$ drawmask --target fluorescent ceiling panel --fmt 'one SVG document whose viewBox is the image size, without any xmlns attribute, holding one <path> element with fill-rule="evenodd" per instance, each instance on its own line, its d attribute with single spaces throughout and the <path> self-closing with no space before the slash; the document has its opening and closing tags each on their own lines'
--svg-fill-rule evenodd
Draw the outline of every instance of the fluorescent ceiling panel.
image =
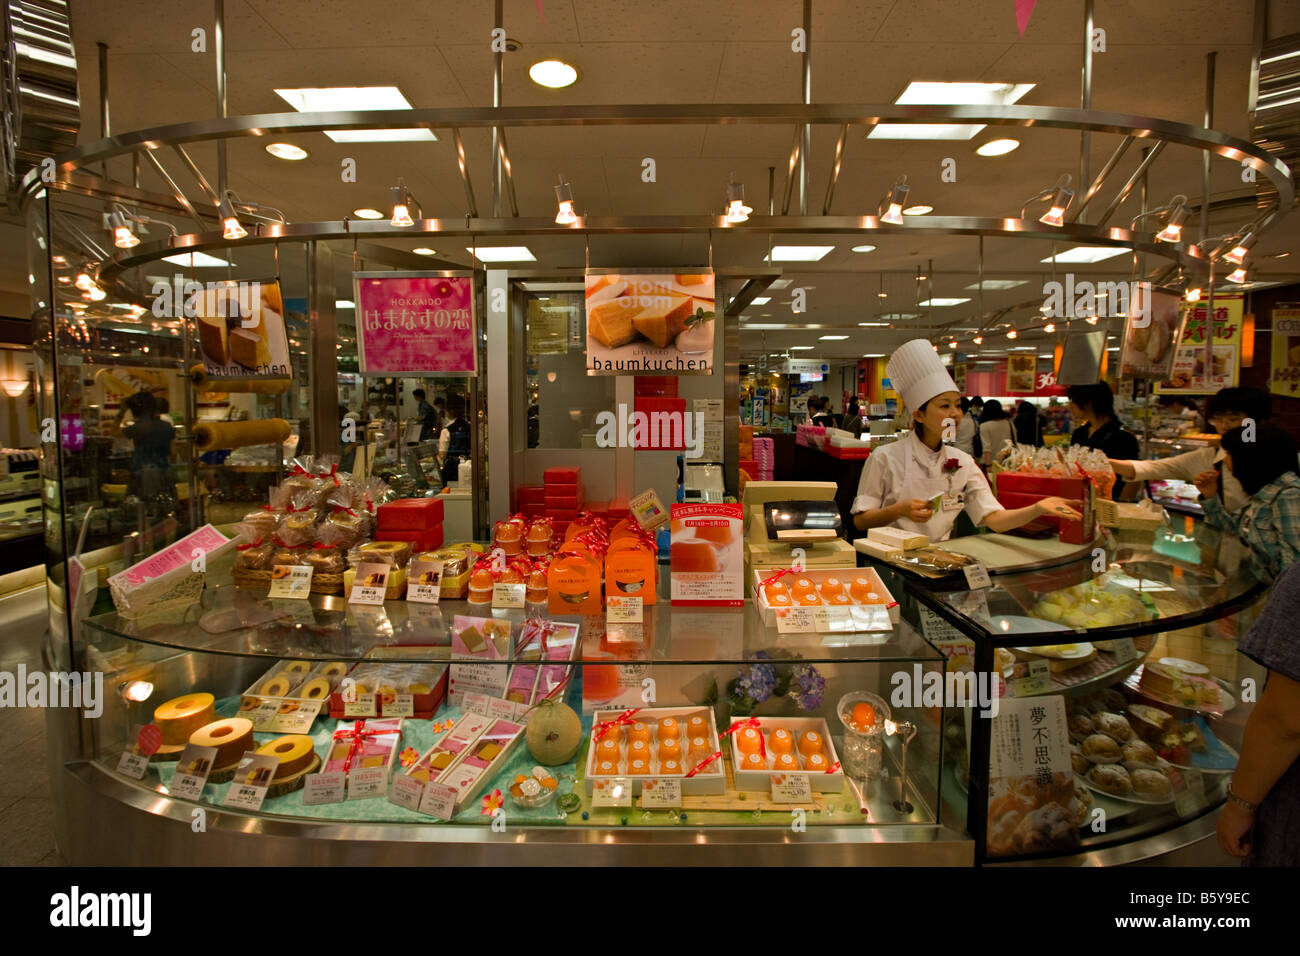
<svg viewBox="0 0 1300 956">
<path fill-rule="evenodd" d="M 528 248 L 523 246 L 507 246 L 503 247 L 466 247 L 467 251 L 473 253 L 481 262 L 492 262 L 536 261 L 534 256 Z"/>
<path fill-rule="evenodd" d="M 193 268 L 222 267 L 230 266 L 229 262 L 202 252 L 195 252 L 163 257 L 163 261 L 170 262 L 179 265 Z"/>
<path fill-rule="evenodd" d="M 412 105 L 396 86 L 392 86 L 363 87 L 276 89 L 277 94 L 299 112 L 352 111 L 411 109 Z M 326 136 L 336 142 L 388 142 L 437 141 L 434 133 L 427 129 L 381 129 L 371 130 L 325 131 Z"/>
<path fill-rule="evenodd" d="M 1078 246 L 1067 250 L 1055 256 L 1055 261 L 1059 263 L 1095 263 L 1118 256 L 1130 254 L 1129 250 L 1115 247 L 1089 246 Z M 1039 260 L 1043 263 L 1049 263 L 1053 262 L 1053 256 Z"/>
<path fill-rule="evenodd" d="M 1034 84 L 1012 84 L 969 82 L 934 82 L 912 81 L 895 102 L 899 105 L 1009 105 L 1015 103 L 1034 88 Z M 909 124 L 885 123 L 876 125 L 868 132 L 868 138 L 885 139 L 937 140 L 971 140 L 986 127 L 982 124 Z"/>
<path fill-rule="evenodd" d="M 777 245 L 772 248 L 770 255 L 763 261 L 778 262 L 808 262 L 819 261 L 835 248 L 834 246 L 790 245 Z"/>
<path fill-rule="evenodd" d="M 1002 290 L 1015 288 L 1027 284 L 1029 280 L 987 279 L 964 287 L 969 290 L 976 290 L 980 289 L 989 290 Z"/>
<path fill-rule="evenodd" d="M 936 297 L 917 303 L 922 307 L 948 307 L 968 303 L 970 298 L 950 298 Z"/>
</svg>

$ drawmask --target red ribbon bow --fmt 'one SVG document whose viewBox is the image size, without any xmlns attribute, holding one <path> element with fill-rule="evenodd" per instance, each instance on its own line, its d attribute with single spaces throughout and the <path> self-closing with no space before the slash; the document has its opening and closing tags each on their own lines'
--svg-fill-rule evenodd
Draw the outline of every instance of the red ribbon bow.
<svg viewBox="0 0 1300 956">
<path fill-rule="evenodd" d="M 693 777 L 722 756 L 721 750 L 715 752 L 697 765 L 685 775 L 688 778 Z"/>
<path fill-rule="evenodd" d="M 760 587 L 764 587 L 769 584 L 776 582 L 782 577 L 786 575 L 795 573 L 792 568 L 778 570 L 777 573 L 765 579 L 760 582 Z"/>
<path fill-rule="evenodd" d="M 348 754 L 344 761 L 343 772 L 348 772 L 354 758 L 367 737 L 390 733 L 392 730 L 372 730 L 366 728 L 364 719 L 358 719 L 352 729 L 343 729 L 335 730 L 333 734 L 333 740 L 351 740 Z"/>
<path fill-rule="evenodd" d="M 747 720 L 739 721 L 734 722 L 728 729 L 720 734 L 720 737 L 725 737 L 745 728 L 757 728 L 761 725 L 757 717 L 752 717 Z M 760 752 L 765 762 L 767 757 L 762 735 L 760 730 L 759 736 L 760 748 Z"/>
<path fill-rule="evenodd" d="M 263 539 L 259 537 L 255 542 L 237 545 L 237 550 L 242 551 L 257 547 L 262 545 Z"/>
<path fill-rule="evenodd" d="M 317 542 L 313 544 L 313 549 L 319 551 L 321 550 L 334 549 L 337 547 L 332 544 L 325 544 Z"/>
<path fill-rule="evenodd" d="M 604 737 L 612 727 L 623 725 L 628 725 L 634 723 L 632 717 L 642 709 L 638 707 L 625 711 L 617 717 L 611 720 L 598 723 L 593 729 L 594 735 L 593 739 L 598 741 Z"/>
<path fill-rule="evenodd" d="M 296 463 L 290 473 L 292 476 L 304 475 L 302 476 L 312 477 L 311 473 L 306 470 L 301 464 Z"/>
<path fill-rule="evenodd" d="M 317 477 L 321 479 L 332 478 L 334 482 L 335 487 L 339 487 L 340 483 L 337 476 L 338 464 L 333 464 L 328 472 L 324 472 L 318 473 Z"/>
</svg>

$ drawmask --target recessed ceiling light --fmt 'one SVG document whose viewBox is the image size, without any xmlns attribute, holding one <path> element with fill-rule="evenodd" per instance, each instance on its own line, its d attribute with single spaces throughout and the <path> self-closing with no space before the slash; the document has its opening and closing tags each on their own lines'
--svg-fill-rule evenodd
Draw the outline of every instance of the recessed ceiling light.
<svg viewBox="0 0 1300 956">
<path fill-rule="evenodd" d="M 425 247 L 420 247 L 412 250 L 414 254 L 425 256 L 431 256 L 436 254 L 436 250 Z"/>
<path fill-rule="evenodd" d="M 376 209 L 370 208 L 361 208 L 353 210 L 353 215 L 361 219 L 374 220 L 384 218 L 384 213 Z"/>
<path fill-rule="evenodd" d="M 922 204 L 905 207 L 902 211 L 903 215 L 910 216 L 918 216 L 925 215 L 933 211 L 933 206 Z"/>
<path fill-rule="evenodd" d="M 222 259 L 200 252 L 195 252 L 163 257 L 163 261 L 192 268 L 221 267 L 229 266 L 230 263 Z"/>
<path fill-rule="evenodd" d="M 887 327 L 889 323 L 881 322 L 860 322 L 857 324 L 861 327 Z"/>
<path fill-rule="evenodd" d="M 276 89 L 278 95 L 300 112 L 337 111 L 408 110 L 413 106 L 396 86 Z M 437 141 L 432 130 L 418 128 L 396 129 L 325 131 L 325 135 L 335 142 L 368 142 Z"/>
<path fill-rule="evenodd" d="M 773 281 L 769 288 L 773 290 L 780 290 L 786 288 L 791 284 L 792 280 L 788 278 L 782 278 Z"/>
<path fill-rule="evenodd" d="M 536 261 L 535 257 L 526 246 L 504 246 L 502 247 L 466 247 L 466 249 L 476 256 L 480 261 L 487 262 Z"/>
<path fill-rule="evenodd" d="M 855 246 L 850 250 L 856 253 L 868 253 L 876 250 L 877 248 L 875 245 L 867 244 Z"/>
<path fill-rule="evenodd" d="M 811 350 L 815 347 L 811 346 L 800 345 L 796 346 L 791 346 L 790 349 L 791 351 L 798 350 Z"/>
<path fill-rule="evenodd" d="M 751 303 L 753 305 L 760 306 L 768 304 L 772 298 L 764 296 L 754 298 Z"/>
<path fill-rule="evenodd" d="M 532 80 L 539 85 L 553 89 L 565 88 L 575 83 L 578 77 L 578 72 L 575 67 L 563 61 L 554 59 L 549 59 L 534 63 L 529 69 L 529 75 Z"/>
<path fill-rule="evenodd" d="M 969 302 L 970 298 L 940 298 L 930 298 L 917 304 L 922 307 L 947 307 L 959 305 Z"/>
<path fill-rule="evenodd" d="M 823 335 L 819 336 L 819 340 L 828 341 L 836 341 L 845 340 L 850 337 L 846 335 Z"/>
<path fill-rule="evenodd" d="M 1034 84 L 1011 84 L 968 82 L 930 82 L 912 81 L 894 103 L 901 105 L 1012 105 L 1034 88 Z M 941 140 L 971 140 L 984 129 L 984 124 L 926 124 L 882 123 L 875 126 L 867 133 L 868 138 L 885 139 Z"/>
<path fill-rule="evenodd" d="M 1021 141 L 1011 138 L 1002 138 L 988 141 L 977 148 L 976 153 L 981 156 L 992 157 L 1004 155 L 1013 151 L 1019 147 Z"/>
<path fill-rule="evenodd" d="M 964 288 L 971 290 L 976 290 L 980 289 L 989 290 L 1002 290 L 1015 288 L 1027 284 L 1029 280 L 986 279 L 981 282 L 977 282 Z"/>
<path fill-rule="evenodd" d="M 832 246 L 810 246 L 778 245 L 773 247 L 770 253 L 763 261 L 777 262 L 788 261 L 819 261 L 836 247 Z"/>
<path fill-rule="evenodd" d="M 309 154 L 307 150 L 290 143 L 272 143 L 265 146 L 266 151 L 273 156 L 280 159 L 293 161 L 302 160 L 308 157 Z"/>
<path fill-rule="evenodd" d="M 351 300 L 344 300 L 340 299 L 335 301 L 335 305 L 336 309 L 355 309 L 355 303 Z"/>
<path fill-rule="evenodd" d="M 1128 254 L 1129 250 L 1106 246 L 1078 246 L 1067 250 L 1055 256 L 1055 261 L 1059 263 L 1094 263 L 1118 256 Z M 1039 260 L 1043 263 L 1049 263 L 1053 261 L 1053 256 Z"/>
</svg>

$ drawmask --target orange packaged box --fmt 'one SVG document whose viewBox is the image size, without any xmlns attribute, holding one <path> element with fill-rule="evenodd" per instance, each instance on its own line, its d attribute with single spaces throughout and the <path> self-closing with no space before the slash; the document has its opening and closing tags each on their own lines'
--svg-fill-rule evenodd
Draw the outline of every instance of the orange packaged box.
<svg viewBox="0 0 1300 956">
<path fill-rule="evenodd" d="M 601 587 L 601 563 L 588 551 L 569 548 L 566 544 L 566 550 L 560 553 L 550 564 L 547 570 L 548 609 L 551 614 L 569 614 L 596 615 L 604 612 Z"/>
<path fill-rule="evenodd" d="M 898 604 L 874 568 L 845 567 L 795 571 L 754 570 L 753 576 L 755 599 L 764 623 L 767 627 L 777 627 L 791 608 L 825 608 L 830 623 L 829 630 L 847 632 L 889 630 L 898 625 L 900 617 Z"/>
<path fill-rule="evenodd" d="M 613 541 L 605 558 L 605 585 L 607 594 L 641 598 L 644 605 L 656 604 L 657 576 L 657 563 L 655 553 L 645 539 L 631 534 Z"/>
</svg>

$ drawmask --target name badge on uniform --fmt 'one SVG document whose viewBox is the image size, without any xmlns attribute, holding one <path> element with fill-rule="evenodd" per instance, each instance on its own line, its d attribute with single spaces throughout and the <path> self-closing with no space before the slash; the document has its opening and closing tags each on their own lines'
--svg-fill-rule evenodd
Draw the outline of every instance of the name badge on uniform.
<svg viewBox="0 0 1300 956">
<path fill-rule="evenodd" d="M 960 492 L 951 492 L 942 495 L 942 508 L 944 512 L 959 511 L 964 508 L 964 493 Z"/>
</svg>

